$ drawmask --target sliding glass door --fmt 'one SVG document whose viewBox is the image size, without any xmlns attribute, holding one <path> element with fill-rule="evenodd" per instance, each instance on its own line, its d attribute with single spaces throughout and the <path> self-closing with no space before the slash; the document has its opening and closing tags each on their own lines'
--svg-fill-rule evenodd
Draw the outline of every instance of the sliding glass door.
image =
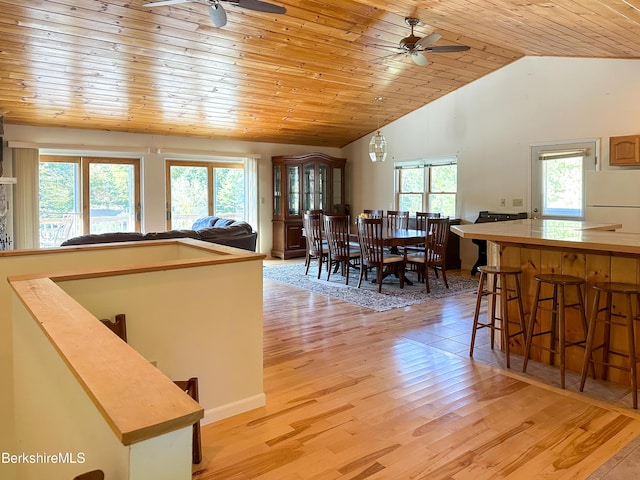
<svg viewBox="0 0 640 480">
<path fill-rule="evenodd" d="M 141 218 L 140 189 L 140 159 L 133 159 L 51 155 L 40 157 L 39 178 L 40 247 L 57 247 L 64 240 L 81 234 L 115 232 L 140 231 Z"/>
</svg>

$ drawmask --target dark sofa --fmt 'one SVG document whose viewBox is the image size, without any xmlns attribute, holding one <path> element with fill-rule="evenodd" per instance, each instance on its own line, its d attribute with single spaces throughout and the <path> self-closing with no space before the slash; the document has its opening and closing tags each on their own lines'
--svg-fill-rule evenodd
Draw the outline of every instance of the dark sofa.
<svg viewBox="0 0 640 480">
<path fill-rule="evenodd" d="M 252 251 L 256 249 L 257 234 L 247 222 L 212 216 L 209 216 L 196 220 L 190 230 L 174 230 L 158 232 L 141 233 L 135 232 L 119 232 L 83 235 L 66 240 L 60 246 L 68 246 L 101 243 L 123 242 L 177 238 L 191 238 Z"/>
</svg>

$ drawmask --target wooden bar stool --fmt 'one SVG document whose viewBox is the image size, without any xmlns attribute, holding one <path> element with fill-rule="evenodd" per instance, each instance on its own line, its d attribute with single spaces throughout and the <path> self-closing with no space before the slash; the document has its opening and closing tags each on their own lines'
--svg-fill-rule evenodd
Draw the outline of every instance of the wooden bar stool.
<svg viewBox="0 0 640 480">
<path fill-rule="evenodd" d="M 475 343 L 476 331 L 482 328 L 489 328 L 491 332 L 491 348 L 494 349 L 495 331 L 501 331 L 506 359 L 506 366 L 510 369 L 510 339 L 518 335 L 524 335 L 526 330 L 520 284 L 521 268 L 498 266 L 482 266 L 478 268 L 480 276 L 474 317 L 474 321 L 470 349 L 470 354 L 472 358 Z M 483 296 L 493 297 L 490 314 L 487 323 L 479 322 L 479 313 Z M 519 317 L 517 322 L 509 319 L 508 306 L 509 301 L 516 301 Z M 518 323 L 520 328 L 517 332 L 510 333 L 510 323 Z M 500 312 L 501 318 L 496 316 L 496 305 L 500 300 Z M 507 278 L 512 278 L 514 282 L 513 288 L 509 288 Z M 496 326 L 496 319 L 501 321 L 501 326 Z"/>
<path fill-rule="evenodd" d="M 523 372 L 526 372 L 529 357 L 534 337 L 546 335 L 551 335 L 549 347 L 541 345 L 535 345 L 539 348 L 550 352 L 550 364 L 554 365 L 554 354 L 559 354 L 560 362 L 561 388 L 565 388 L 566 357 L 565 352 L 567 347 L 576 346 L 584 347 L 586 340 L 587 325 L 583 298 L 582 287 L 586 283 L 584 279 L 575 276 L 558 274 L 540 274 L 535 276 L 536 288 L 529 325 L 527 333 L 523 367 Z M 576 308 L 579 312 L 585 339 L 575 342 L 567 342 L 566 337 L 565 312 L 569 308 Z M 551 324 L 549 330 L 534 333 L 534 328 L 537 320 L 537 314 L 539 310 L 551 312 Z M 567 304 L 565 287 L 575 287 L 577 298 L 577 303 Z M 547 284 L 553 286 L 552 297 L 540 298 L 541 284 Z M 551 307 L 547 308 L 539 305 L 542 302 L 551 301 Z"/>
<path fill-rule="evenodd" d="M 630 372 L 633 404 L 634 409 L 638 409 L 637 398 L 637 363 L 639 359 L 636 353 L 634 321 L 640 321 L 640 285 L 624 283 L 607 282 L 595 283 L 592 287 L 595 291 L 592 311 L 590 316 L 588 333 L 579 391 L 583 391 L 586 378 L 586 372 L 589 365 L 593 366 L 596 362 L 603 365 L 603 379 L 607 379 L 608 373 L 608 367 Z M 621 352 L 610 349 L 611 329 L 612 325 L 626 328 L 627 342 L 627 352 Z M 621 313 L 612 313 L 612 300 L 613 294 L 625 295 L 625 302 Z M 595 347 L 593 346 L 597 322 L 604 323 L 604 334 L 603 343 Z M 629 366 L 614 365 L 610 361 L 610 355 L 616 355 L 628 359 Z M 602 361 L 595 361 L 592 354 L 595 349 L 603 348 L 603 356 Z M 600 299 L 601 293 L 605 294 L 605 306 L 600 309 Z M 636 303 L 636 314 L 633 313 L 633 299 Z M 604 319 L 599 318 L 600 312 L 605 312 Z M 617 317 L 625 320 L 615 321 Z"/>
</svg>

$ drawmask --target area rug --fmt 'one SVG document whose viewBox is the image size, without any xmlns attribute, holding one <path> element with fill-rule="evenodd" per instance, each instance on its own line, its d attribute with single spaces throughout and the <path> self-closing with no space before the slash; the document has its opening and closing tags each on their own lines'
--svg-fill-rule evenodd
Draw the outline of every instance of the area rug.
<svg viewBox="0 0 640 480">
<path fill-rule="evenodd" d="M 363 281 L 361 289 L 357 289 L 359 271 L 353 268 L 350 273 L 349 286 L 345 285 L 343 277 L 339 273 L 332 273 L 329 281 L 326 280 L 326 271 L 323 267 L 321 279 L 317 279 L 317 264 L 313 261 L 308 276 L 304 274 L 304 264 L 300 263 L 271 266 L 265 266 L 263 270 L 263 277 L 290 285 L 377 311 L 385 311 L 464 293 L 477 291 L 478 281 L 474 279 L 452 274 L 447 274 L 449 289 L 444 286 L 441 277 L 437 279 L 430 275 L 431 292 L 427 294 L 423 283 L 418 283 L 415 272 L 409 272 L 408 276 L 414 283 L 413 287 L 405 284 L 404 289 L 399 289 L 399 280 L 391 275 L 383 280 L 382 293 L 378 293 L 378 285 L 371 282 L 372 274 L 369 275 L 369 281 Z"/>
</svg>

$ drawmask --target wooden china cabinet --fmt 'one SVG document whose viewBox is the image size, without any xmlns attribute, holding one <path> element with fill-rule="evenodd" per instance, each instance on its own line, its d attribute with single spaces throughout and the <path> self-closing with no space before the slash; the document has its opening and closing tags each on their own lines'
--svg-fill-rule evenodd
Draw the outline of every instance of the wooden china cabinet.
<svg viewBox="0 0 640 480">
<path fill-rule="evenodd" d="M 298 156 L 272 156 L 273 194 L 273 241 L 272 256 L 284 259 L 305 256 L 305 240 L 302 234 L 302 213 L 307 210 L 320 210 L 328 214 L 345 214 L 345 169 L 346 159 L 333 157 L 320 153 L 311 153 Z"/>
</svg>

